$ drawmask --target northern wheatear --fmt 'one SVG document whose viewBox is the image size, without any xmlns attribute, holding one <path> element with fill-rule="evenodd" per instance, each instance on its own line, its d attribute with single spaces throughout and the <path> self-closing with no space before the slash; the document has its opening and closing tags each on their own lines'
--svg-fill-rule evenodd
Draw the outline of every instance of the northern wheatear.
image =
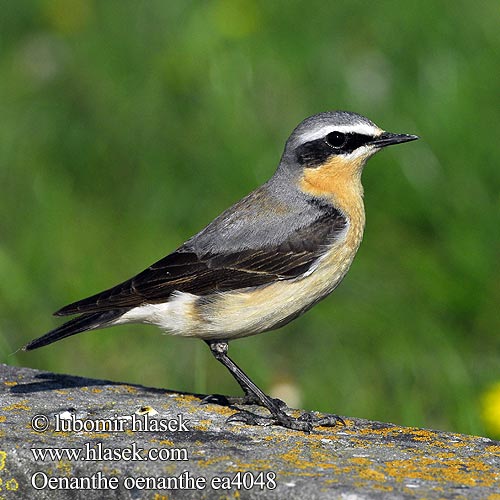
<svg viewBox="0 0 500 500">
<path fill-rule="evenodd" d="M 336 111 L 317 114 L 301 122 L 288 139 L 276 172 L 271 179 L 224 212 L 175 251 L 132 278 L 112 288 L 64 307 L 55 313 L 59 316 L 78 314 L 75 318 L 26 345 L 25 350 L 35 349 L 80 332 L 129 323 L 148 323 L 175 335 L 201 338 L 207 343 L 216 359 L 226 366 L 246 394 L 243 403 L 259 404 L 267 408 L 271 415 L 266 418 L 244 410 L 234 414 L 229 420 L 261 424 L 276 424 L 292 429 L 310 431 L 314 425 L 334 425 L 340 419 L 334 415 L 319 417 L 307 412 L 297 419 L 286 414 L 284 403 L 266 396 L 227 355 L 228 341 L 281 327 L 305 312 L 335 289 L 347 272 L 361 242 L 365 224 L 361 174 L 367 160 L 385 146 L 416 140 L 418 136 L 385 132 L 365 117 L 350 112 Z"/>
</svg>

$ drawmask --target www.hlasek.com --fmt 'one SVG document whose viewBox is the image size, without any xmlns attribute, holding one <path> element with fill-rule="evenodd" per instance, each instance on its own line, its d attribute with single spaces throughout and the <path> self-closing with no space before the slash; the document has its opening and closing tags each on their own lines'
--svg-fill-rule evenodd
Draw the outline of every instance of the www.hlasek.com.
<svg viewBox="0 0 500 500">
<path fill-rule="evenodd" d="M 72 448 L 30 448 L 35 461 L 58 461 L 62 460 L 77 461 L 189 461 L 187 448 L 151 448 L 147 450 L 137 446 L 136 442 L 132 442 L 130 446 L 119 448 L 114 448 L 103 446 L 103 442 L 94 444 L 87 442 L 82 447 Z"/>
<path fill-rule="evenodd" d="M 192 475 L 189 471 L 184 470 L 181 474 L 169 476 L 130 476 L 120 477 L 113 475 L 108 476 L 100 471 L 87 476 L 54 476 L 43 471 L 38 471 L 31 475 L 31 486 L 37 490 L 117 490 L 120 486 L 126 489 L 155 490 L 202 490 L 209 488 L 216 490 L 248 490 L 256 488 L 262 490 L 273 490 L 277 487 L 276 474 L 272 471 L 255 473 L 248 471 L 239 471 L 231 475 L 208 477 Z M 129 446 L 117 447 L 109 447 L 100 442 L 95 443 L 85 442 L 82 446 L 67 448 L 56 447 L 30 448 L 35 462 L 86 461 L 157 461 L 186 462 L 190 460 L 187 448 L 164 447 L 146 449 L 138 446 L 134 441 Z M 51 428 L 57 432 L 103 432 L 131 430 L 136 431 L 154 431 L 187 432 L 189 420 L 185 420 L 181 414 L 171 419 L 151 418 L 147 415 L 122 417 L 118 416 L 108 419 L 79 419 L 65 411 L 64 415 L 56 415 L 53 422 L 45 415 L 35 415 L 31 420 L 31 427 L 38 432 L 44 432 Z"/>
</svg>

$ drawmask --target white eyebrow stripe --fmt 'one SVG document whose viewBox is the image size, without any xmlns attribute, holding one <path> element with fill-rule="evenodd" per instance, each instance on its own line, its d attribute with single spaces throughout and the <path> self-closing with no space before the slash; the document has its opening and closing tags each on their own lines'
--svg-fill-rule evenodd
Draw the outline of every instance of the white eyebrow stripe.
<svg viewBox="0 0 500 500">
<path fill-rule="evenodd" d="M 375 126 L 363 123 L 356 123 L 358 124 L 342 125 L 326 125 L 318 129 L 304 132 L 300 137 L 300 142 L 304 143 L 319 139 L 324 137 L 330 133 L 336 131 L 346 133 L 356 133 L 371 136 L 376 136 L 383 132 L 382 130 Z"/>
</svg>

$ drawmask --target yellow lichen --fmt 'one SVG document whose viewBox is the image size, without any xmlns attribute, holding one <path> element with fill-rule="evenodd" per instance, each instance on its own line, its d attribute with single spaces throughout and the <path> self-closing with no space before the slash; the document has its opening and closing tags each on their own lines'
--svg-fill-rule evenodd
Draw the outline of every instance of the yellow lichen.
<svg viewBox="0 0 500 500">
<path fill-rule="evenodd" d="M 363 469 L 359 471 L 359 476 L 364 479 L 367 479 L 373 481 L 382 482 L 386 480 L 386 476 L 382 473 L 374 469 L 369 468 L 367 469 Z"/>
<path fill-rule="evenodd" d="M 358 465 L 367 465 L 371 463 L 371 460 L 367 459 L 369 458 L 361 457 L 354 457 L 349 459 L 349 462 L 351 462 Z"/>
<path fill-rule="evenodd" d="M 16 479 L 14 478 L 8 479 L 10 480 L 5 481 L 5 489 L 8 491 L 17 491 L 19 487 L 19 485 Z"/>
<path fill-rule="evenodd" d="M 14 403 L 3 408 L 4 411 L 12 411 L 21 410 L 30 411 L 31 407 L 26 404 L 28 400 L 23 400 L 23 401 L 16 403 Z"/>
<path fill-rule="evenodd" d="M 167 439 L 159 441 L 159 444 L 165 446 L 174 446 L 174 442 L 170 440 L 165 440 Z"/>
<path fill-rule="evenodd" d="M 69 476 L 70 475 L 72 471 L 72 467 L 71 462 L 63 461 L 61 460 L 56 464 L 56 468 L 60 471 L 67 476 Z"/>
</svg>

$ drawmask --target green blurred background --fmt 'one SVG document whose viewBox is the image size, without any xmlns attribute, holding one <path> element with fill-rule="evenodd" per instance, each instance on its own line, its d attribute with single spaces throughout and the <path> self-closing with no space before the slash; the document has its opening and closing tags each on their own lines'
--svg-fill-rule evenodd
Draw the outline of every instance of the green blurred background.
<svg viewBox="0 0 500 500">
<path fill-rule="evenodd" d="M 281 330 L 231 343 L 231 354 L 260 386 L 276 394 L 287 385 L 292 403 L 308 408 L 392 422 L 494 436 L 500 430 L 500 298 L 500 117 L 500 3 L 496 0 L 478 3 L 428 0 L 409 2 L 216 0 L 212 1 L 145 1 L 26 0 L 2 2 L 0 24 L 0 360 L 10 364 L 187 391 L 239 393 L 239 389 L 201 341 L 163 336 L 148 326 L 121 327 L 80 335 L 32 353 L 15 352 L 22 344 L 61 323 L 50 314 L 63 305 L 120 282 L 172 251 L 219 213 L 272 175 L 290 131 L 305 117 L 324 110 L 343 109 L 359 112 L 390 131 L 420 134 L 422 140 L 382 152 L 369 162 L 364 174 L 367 226 L 364 241 L 347 277 L 337 291 L 304 316 Z"/>
</svg>

